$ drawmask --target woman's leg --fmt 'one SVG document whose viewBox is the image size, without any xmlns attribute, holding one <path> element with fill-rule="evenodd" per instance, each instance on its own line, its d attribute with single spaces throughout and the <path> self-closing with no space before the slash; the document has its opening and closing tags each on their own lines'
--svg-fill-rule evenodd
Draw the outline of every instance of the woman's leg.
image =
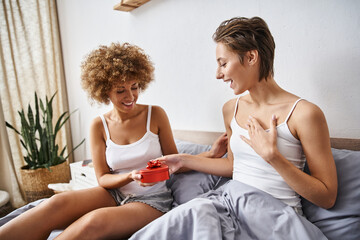
<svg viewBox="0 0 360 240">
<path fill-rule="evenodd" d="M 128 238 L 135 232 L 155 219 L 163 215 L 163 213 L 146 204 L 138 202 L 132 202 L 121 206 L 97 209 L 85 215 L 72 224 L 61 234 L 56 238 L 57 240 L 66 239 L 66 240 L 73 239 L 84 239 L 88 240 L 95 239 L 117 239 Z"/>
<path fill-rule="evenodd" d="M 104 207 L 116 206 L 115 201 L 105 188 L 97 187 L 95 188 L 66 192 L 52 196 L 50 199 L 46 200 L 35 207 L 31 209 L 4 225 L 0 229 L 0 239 L 46 239 L 52 230 L 65 228 L 72 223 L 85 214 L 93 210 Z"/>
</svg>

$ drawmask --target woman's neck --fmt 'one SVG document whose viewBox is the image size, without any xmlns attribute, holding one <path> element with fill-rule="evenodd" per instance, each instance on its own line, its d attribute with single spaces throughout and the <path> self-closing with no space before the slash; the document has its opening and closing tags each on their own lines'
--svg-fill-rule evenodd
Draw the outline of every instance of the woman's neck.
<svg viewBox="0 0 360 240">
<path fill-rule="evenodd" d="M 273 103 L 275 99 L 278 99 L 281 94 L 286 93 L 286 91 L 281 88 L 275 81 L 272 77 L 268 77 L 267 80 L 263 79 L 259 82 L 256 83 L 252 88 L 247 91 L 249 91 L 249 95 L 251 99 L 254 103 L 258 105 Z"/>
<path fill-rule="evenodd" d="M 133 118 L 139 114 L 139 106 L 137 105 L 136 104 L 132 110 L 127 112 L 123 111 L 120 110 L 114 107 L 111 111 L 110 116 L 111 119 L 118 122 L 124 122 L 129 120 Z"/>
</svg>

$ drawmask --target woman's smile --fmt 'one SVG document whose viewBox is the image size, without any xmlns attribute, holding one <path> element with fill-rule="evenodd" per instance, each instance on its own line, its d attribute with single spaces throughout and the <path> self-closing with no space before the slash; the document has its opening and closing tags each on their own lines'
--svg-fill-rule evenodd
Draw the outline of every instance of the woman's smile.
<svg viewBox="0 0 360 240">
<path fill-rule="evenodd" d="M 132 108 L 135 104 L 135 102 L 133 101 L 129 102 L 122 102 L 123 105 L 127 108 Z"/>
<path fill-rule="evenodd" d="M 226 80 L 222 80 L 225 82 L 223 83 L 229 84 L 229 87 L 233 89 L 234 87 L 234 81 L 230 79 Z"/>
</svg>

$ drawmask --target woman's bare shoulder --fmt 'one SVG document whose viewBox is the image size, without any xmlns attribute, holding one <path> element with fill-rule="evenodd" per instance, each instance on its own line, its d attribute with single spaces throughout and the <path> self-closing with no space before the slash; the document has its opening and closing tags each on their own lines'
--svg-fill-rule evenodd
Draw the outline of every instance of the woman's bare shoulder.
<svg viewBox="0 0 360 240">
<path fill-rule="evenodd" d="M 323 115 L 323 113 L 321 109 L 315 104 L 307 100 L 303 99 L 300 101 L 299 101 L 296 107 L 297 109 L 295 112 L 296 117 L 302 119 L 312 117 L 318 117 Z"/>
<path fill-rule="evenodd" d="M 151 122 L 153 126 L 155 125 L 159 127 L 160 127 L 164 124 L 167 124 L 169 120 L 168 119 L 167 115 L 164 109 L 160 106 L 156 105 L 152 105 L 151 116 Z"/>
<path fill-rule="evenodd" d="M 223 113 L 233 112 L 236 109 L 234 109 L 236 104 L 237 98 L 235 98 L 228 100 L 223 106 Z"/>
<path fill-rule="evenodd" d="M 163 119 L 167 119 L 167 115 L 164 109 L 160 106 L 156 105 L 152 105 L 151 109 L 152 109 L 151 111 L 152 119 L 156 121 L 160 121 L 160 123 Z"/>
<path fill-rule="evenodd" d="M 91 123 L 90 127 L 93 128 L 97 128 L 103 125 L 102 118 L 101 120 L 100 116 L 98 116 L 94 118 L 91 122 Z"/>
<path fill-rule="evenodd" d="M 315 104 L 306 100 L 302 100 L 298 102 L 298 103 L 290 119 L 294 127 L 298 137 L 304 136 L 310 136 L 317 131 L 321 129 L 327 130 L 327 124 L 325 116 L 321 109 Z"/>
<path fill-rule="evenodd" d="M 157 105 L 152 105 L 151 108 L 152 108 L 152 112 L 155 114 L 164 114 L 165 112 L 165 111 L 161 106 Z"/>
<path fill-rule="evenodd" d="M 104 125 L 100 116 L 96 116 L 92 121 L 90 125 L 90 139 L 93 141 L 97 141 L 101 139 L 101 141 L 105 139 L 106 139 L 106 137 Z"/>
<path fill-rule="evenodd" d="M 234 113 L 237 100 L 237 98 L 235 98 L 228 101 L 224 104 L 222 109 L 224 122 L 226 127 L 227 126 L 231 124 L 230 123 Z"/>
</svg>

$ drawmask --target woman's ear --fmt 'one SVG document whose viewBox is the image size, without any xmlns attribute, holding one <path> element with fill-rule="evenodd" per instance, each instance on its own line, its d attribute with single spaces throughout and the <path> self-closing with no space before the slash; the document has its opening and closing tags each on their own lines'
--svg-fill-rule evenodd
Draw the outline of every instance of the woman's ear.
<svg viewBox="0 0 360 240">
<path fill-rule="evenodd" d="M 255 65 L 257 63 L 258 59 L 258 51 L 256 50 L 251 50 L 247 52 L 247 58 L 249 65 Z"/>
</svg>

